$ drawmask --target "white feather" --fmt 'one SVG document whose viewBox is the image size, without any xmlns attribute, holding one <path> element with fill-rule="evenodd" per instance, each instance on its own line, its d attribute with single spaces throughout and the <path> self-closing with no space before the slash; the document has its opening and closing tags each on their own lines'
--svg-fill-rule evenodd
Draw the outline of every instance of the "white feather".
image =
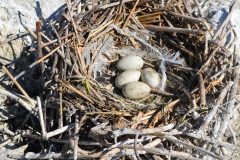
<svg viewBox="0 0 240 160">
<path fill-rule="evenodd" d="M 102 71 L 104 71 L 106 69 L 107 63 L 106 59 L 104 58 L 103 53 L 108 52 L 112 47 L 114 43 L 113 38 L 110 36 L 104 38 L 102 43 L 100 44 L 103 45 L 98 47 L 100 48 L 93 63 L 93 74 L 94 80 L 97 76 L 99 72 L 100 76 L 102 75 Z"/>
</svg>

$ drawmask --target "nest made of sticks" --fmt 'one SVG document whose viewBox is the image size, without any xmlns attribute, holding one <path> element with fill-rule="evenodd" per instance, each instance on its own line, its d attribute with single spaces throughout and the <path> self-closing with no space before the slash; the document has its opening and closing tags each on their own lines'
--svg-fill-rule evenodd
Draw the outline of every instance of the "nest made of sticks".
<svg viewBox="0 0 240 160">
<path fill-rule="evenodd" d="M 238 106 L 236 97 L 239 78 L 239 68 L 233 48 L 237 37 L 229 20 L 232 11 L 236 5 L 236 0 L 229 10 L 229 15 L 216 32 L 212 30 L 207 18 L 203 18 L 202 8 L 199 3 L 182 0 L 155 1 L 145 0 L 127 0 L 110 2 L 106 1 L 81 2 L 83 1 L 66 2 L 66 6 L 59 20 L 36 22 L 36 31 L 26 28 L 34 40 L 34 44 L 26 51 L 26 55 L 33 57 L 22 66 L 23 58 L 16 64 L 16 68 L 10 71 L 11 67 L 3 66 L 3 70 L 13 83 L 0 89 L 0 94 L 7 96 L 3 109 L 5 114 L 1 114 L 3 125 L 1 129 L 2 136 L 0 147 L 6 146 L 10 142 L 21 148 L 23 144 L 27 144 L 26 155 L 19 155 L 6 153 L 9 158 L 26 158 L 30 159 L 39 158 L 81 158 L 112 159 L 118 158 L 157 159 L 166 159 L 172 157 L 183 159 L 200 159 L 208 156 L 217 159 L 226 159 L 228 148 L 232 149 L 236 144 L 233 131 L 228 129 L 231 116 Z M 127 55 L 137 55 L 142 56 L 145 62 L 144 66 L 153 68 L 158 71 L 161 77 L 161 88 L 151 89 L 151 94 L 141 100 L 130 100 L 124 97 L 114 85 L 114 80 L 118 72 L 115 65 L 118 60 Z M 226 41 L 228 34 L 236 37 L 231 41 Z"/>
</svg>

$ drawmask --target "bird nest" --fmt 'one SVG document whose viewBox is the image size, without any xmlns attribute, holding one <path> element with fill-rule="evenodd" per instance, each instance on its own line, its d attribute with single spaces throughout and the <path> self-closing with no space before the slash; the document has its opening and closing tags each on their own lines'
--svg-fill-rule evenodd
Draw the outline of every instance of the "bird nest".
<svg viewBox="0 0 240 160">
<path fill-rule="evenodd" d="M 224 159 L 229 155 L 228 151 L 235 146 L 235 136 L 229 127 L 230 119 L 234 111 L 238 107 L 236 97 L 239 78 L 239 67 L 237 63 L 235 52 L 230 49 L 234 47 L 236 37 L 232 26 L 229 20 L 236 3 L 230 7 L 229 15 L 217 30 L 213 30 L 198 3 L 182 0 L 155 1 L 145 0 L 132 0 L 114 1 L 105 0 L 89 2 L 67 1 L 66 6 L 62 12 L 59 20 L 36 22 L 36 31 L 26 28 L 34 41 L 32 46 L 26 50 L 25 57 L 21 58 L 14 69 L 10 66 L 2 66 L 3 70 L 6 74 L 5 78 L 9 78 L 13 82 L 0 89 L 0 94 L 7 96 L 4 111 L 12 116 L 5 115 L 4 124 L 0 146 L 5 146 L 11 142 L 21 149 L 23 143 L 28 145 L 24 155 L 8 154 L 9 158 L 26 158 L 30 159 L 46 157 L 51 158 L 81 158 L 112 159 L 120 158 L 155 159 L 165 159 L 173 157 L 181 159 L 197 159 L 207 157 L 211 157 L 215 159 Z M 152 68 L 158 73 L 161 81 L 158 87 L 152 88 L 149 94 L 142 98 L 133 100 L 124 97 L 120 89 L 116 88 L 114 81 L 120 72 L 116 69 L 116 63 L 122 58 L 131 55 L 136 55 L 142 57 L 144 64 L 143 68 Z M 228 35 L 235 37 L 230 41 L 226 41 Z M 23 58 L 30 57 L 22 66 Z"/>
</svg>

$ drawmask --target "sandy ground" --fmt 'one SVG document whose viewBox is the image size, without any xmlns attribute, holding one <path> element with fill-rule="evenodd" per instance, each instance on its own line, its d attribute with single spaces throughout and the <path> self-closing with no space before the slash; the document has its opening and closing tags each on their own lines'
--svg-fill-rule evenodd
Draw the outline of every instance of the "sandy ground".
<svg viewBox="0 0 240 160">
<path fill-rule="evenodd" d="M 28 27 L 34 30 L 35 28 L 35 23 L 40 17 L 45 19 L 50 18 L 50 19 L 57 15 L 55 12 L 65 3 L 65 0 L 58 0 L 54 1 L 50 0 L 51 1 L 45 0 L 0 0 L 0 42 L 5 41 L 9 36 L 17 34 L 26 32 L 24 27 Z M 0 63 L 7 64 L 11 63 L 13 61 L 18 58 L 22 51 L 25 45 L 31 45 L 31 40 L 29 36 L 27 36 L 18 39 L 6 44 L 0 46 Z"/>
</svg>

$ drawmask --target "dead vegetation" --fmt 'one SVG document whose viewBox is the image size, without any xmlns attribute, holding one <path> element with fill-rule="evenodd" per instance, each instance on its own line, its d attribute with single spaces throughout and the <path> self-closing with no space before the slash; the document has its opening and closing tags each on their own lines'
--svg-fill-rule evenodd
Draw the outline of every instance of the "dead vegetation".
<svg viewBox="0 0 240 160">
<path fill-rule="evenodd" d="M 22 64 L 25 69 L 13 70 L 11 66 L 3 66 L 2 70 L 6 73 L 2 80 L 1 94 L 8 98 L 1 107 L 1 139 L 0 148 L 13 143 L 14 147 L 12 152 L 6 152 L 4 156 L 15 159 L 23 158 L 30 159 L 58 159 L 62 158 L 85 159 L 174 159 L 226 159 L 231 158 L 231 151 L 236 145 L 236 136 L 229 123 L 232 116 L 239 106 L 236 97 L 239 79 L 239 65 L 236 59 L 236 53 L 230 49 L 234 47 L 236 36 L 235 31 L 229 20 L 237 1 L 234 1 L 232 5 L 228 16 L 216 32 L 212 30 L 207 19 L 203 17 L 203 12 L 198 1 L 177 0 L 158 1 L 150 0 L 94 1 L 86 3 L 68 0 L 60 21 L 36 22 L 36 32 L 26 28 L 35 41 L 33 46 L 28 50 L 30 54 L 37 55 L 30 65 Z M 113 84 L 114 79 L 117 74 L 115 63 L 120 58 L 129 54 L 142 56 L 146 65 L 158 70 L 161 77 L 161 87 L 152 90 L 149 96 L 136 101 L 126 99 Z M 13 153 L 14 150 L 20 149 L 27 144 L 24 155 Z M 234 40 L 226 41 L 228 35 L 234 36 Z M 10 81 L 7 85 L 3 85 L 6 79 Z"/>
</svg>

